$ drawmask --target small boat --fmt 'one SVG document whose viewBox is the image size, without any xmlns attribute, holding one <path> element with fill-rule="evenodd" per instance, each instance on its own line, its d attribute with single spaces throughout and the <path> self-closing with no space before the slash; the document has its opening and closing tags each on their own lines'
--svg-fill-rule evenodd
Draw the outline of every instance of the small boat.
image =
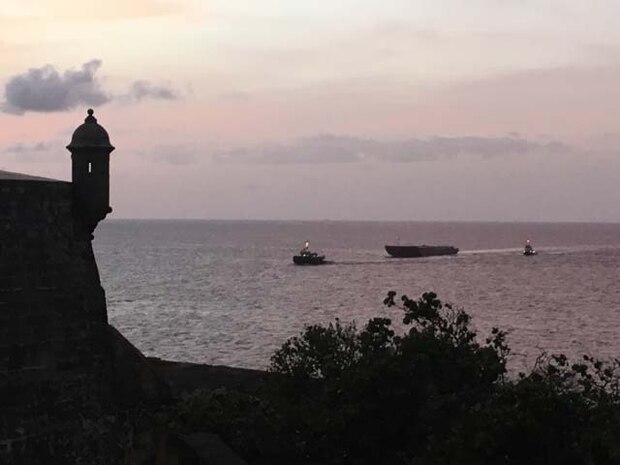
<svg viewBox="0 0 620 465">
<path fill-rule="evenodd" d="M 325 257 L 324 255 L 318 255 L 317 253 L 309 251 L 309 243 L 310 242 L 306 241 L 303 248 L 299 253 L 300 254 L 293 257 L 293 262 L 297 265 L 319 265 L 326 264 Z"/>
<path fill-rule="evenodd" d="M 425 257 L 447 255 L 453 255 L 458 253 L 459 249 L 452 246 L 435 246 L 423 245 L 419 246 L 413 245 L 385 245 L 386 252 L 391 256 L 397 258 L 404 258 Z"/>
<path fill-rule="evenodd" d="M 531 244 L 529 238 L 526 242 L 524 249 L 523 255 L 528 256 L 530 256 L 537 255 L 537 251 L 535 250 Z"/>
</svg>

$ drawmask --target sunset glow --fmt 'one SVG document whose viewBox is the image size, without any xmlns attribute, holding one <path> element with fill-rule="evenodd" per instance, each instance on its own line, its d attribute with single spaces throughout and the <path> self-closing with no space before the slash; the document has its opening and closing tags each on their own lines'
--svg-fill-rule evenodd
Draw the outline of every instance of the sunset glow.
<svg viewBox="0 0 620 465">
<path fill-rule="evenodd" d="M 602 0 L 585 3 L 550 0 L 517 2 L 401 0 L 286 1 L 116 0 L 4 0 L 0 9 L 0 128 L 0 169 L 64 179 L 70 178 L 69 154 L 64 148 L 90 106 L 118 149 L 112 154 L 112 217 L 302 219 L 620 221 L 617 204 L 620 163 L 617 146 L 620 141 L 620 32 L 616 25 L 620 3 Z"/>
</svg>

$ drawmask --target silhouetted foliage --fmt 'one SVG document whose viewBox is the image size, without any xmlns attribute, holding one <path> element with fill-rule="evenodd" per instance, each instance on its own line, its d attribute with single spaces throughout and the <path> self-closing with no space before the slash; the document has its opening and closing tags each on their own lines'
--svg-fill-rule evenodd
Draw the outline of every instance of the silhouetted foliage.
<svg viewBox="0 0 620 465">
<path fill-rule="evenodd" d="M 517 380 L 502 383 L 485 402 L 470 411 L 455 425 L 454 434 L 431 447 L 428 463 L 454 463 L 454 457 L 461 457 L 461 463 L 500 464 L 620 464 L 620 409 L 618 393 L 617 360 L 606 364 L 585 355 L 583 363 L 570 364 L 564 355 L 540 358 L 534 370 L 528 375 L 520 374 Z"/>
<path fill-rule="evenodd" d="M 252 463 L 397 464 L 593 464 L 620 463 L 620 383 L 616 374 L 620 361 L 604 362 L 587 357 L 580 363 L 571 365 L 565 356 L 541 357 L 532 371 L 511 379 L 506 376 L 506 364 L 509 353 L 504 332 L 494 328 L 484 343 L 479 343 L 470 327 L 470 316 L 462 310 L 441 302 L 433 292 L 414 300 L 391 291 L 383 301 L 386 306 L 403 308 L 406 333 L 397 336 L 388 318 L 372 318 L 361 330 L 337 320 L 325 326 L 311 324 L 301 335 L 289 339 L 272 357 L 269 381 L 260 392 L 248 393 L 225 391 L 197 392 L 176 406 L 168 416 L 177 430 L 207 430 L 216 432 Z"/>
</svg>

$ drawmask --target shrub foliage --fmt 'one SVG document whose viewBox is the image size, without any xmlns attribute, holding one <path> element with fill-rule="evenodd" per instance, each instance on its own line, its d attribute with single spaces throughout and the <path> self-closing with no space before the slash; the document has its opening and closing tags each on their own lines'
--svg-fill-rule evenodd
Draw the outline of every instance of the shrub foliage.
<svg viewBox="0 0 620 465">
<path fill-rule="evenodd" d="M 424 293 L 418 300 L 390 291 L 384 301 L 386 307 L 401 306 L 406 331 L 398 336 L 387 318 L 372 318 L 361 330 L 337 320 L 329 325 L 309 325 L 301 335 L 291 338 L 272 357 L 269 378 L 259 392 L 197 391 L 170 410 L 166 419 L 176 430 L 210 430 L 218 433 L 251 463 L 395 464 L 620 464 L 620 383 L 617 375 L 618 361 L 604 362 L 585 356 L 581 362 L 571 364 L 565 356 L 542 356 L 530 373 L 507 377 L 506 365 L 509 354 L 505 333 L 495 328 L 482 344 L 470 326 L 470 316 L 462 310 L 441 302 L 433 292 Z"/>
</svg>

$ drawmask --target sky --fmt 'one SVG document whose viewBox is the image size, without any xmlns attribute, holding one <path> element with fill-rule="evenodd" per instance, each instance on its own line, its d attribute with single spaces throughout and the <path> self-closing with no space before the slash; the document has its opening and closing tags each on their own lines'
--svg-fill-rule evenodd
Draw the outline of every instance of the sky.
<svg viewBox="0 0 620 465">
<path fill-rule="evenodd" d="M 155 218 L 450 221 L 620 221 L 620 27 L 620 2 L 615 0 L 307 0 L 1 0 L 0 17 L 0 169 L 70 180 L 70 153 L 64 148 L 91 106 L 116 149 L 111 156 L 111 218 Z"/>
</svg>

